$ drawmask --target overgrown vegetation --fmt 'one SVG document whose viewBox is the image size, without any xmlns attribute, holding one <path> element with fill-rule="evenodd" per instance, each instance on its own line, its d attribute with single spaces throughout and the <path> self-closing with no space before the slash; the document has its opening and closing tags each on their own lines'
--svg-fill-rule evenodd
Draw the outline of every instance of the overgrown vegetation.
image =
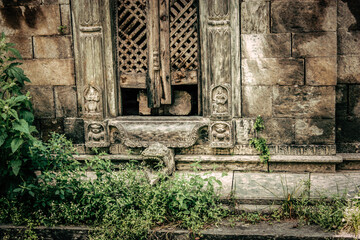
<svg viewBox="0 0 360 240">
<path fill-rule="evenodd" d="M 0 194 L 3 193 L 17 185 L 21 179 L 33 175 L 34 166 L 31 160 L 34 156 L 33 148 L 37 148 L 41 147 L 41 142 L 36 139 L 33 135 L 36 131 L 35 125 L 33 127 L 34 116 L 32 112 L 32 106 L 29 93 L 23 94 L 21 90 L 25 82 L 31 82 L 24 73 L 22 69 L 17 66 L 22 65 L 17 61 L 21 59 L 19 52 L 13 48 L 14 44 L 6 42 L 4 33 L 2 33 L 0 39 L 0 153 Z"/>
<path fill-rule="evenodd" d="M 261 116 L 258 116 L 255 121 L 253 128 L 255 136 L 249 140 L 250 147 L 251 146 L 253 146 L 259 153 L 261 162 L 263 163 L 267 163 L 268 162 L 270 158 L 270 154 L 269 149 L 267 145 L 267 143 L 265 139 L 259 136 L 259 132 L 260 134 L 264 129 L 265 131 L 265 127 L 263 119 Z"/>
<path fill-rule="evenodd" d="M 219 203 L 219 199 L 216 189 L 220 182 L 211 176 L 202 177 L 196 174 L 184 176 L 177 174 L 171 178 L 161 175 L 159 183 L 155 185 L 150 184 L 145 173 L 140 166 L 133 163 L 117 166 L 99 157 L 81 163 L 70 157 L 72 152 L 72 145 L 60 135 L 54 134 L 50 142 L 46 146 L 43 154 L 51 158 L 53 152 L 57 151 L 56 159 L 52 158 L 55 164 L 46 165 L 47 169 L 41 172 L 33 182 L 23 182 L 9 197 L 0 199 L 0 223 L 26 224 L 30 221 L 38 225 L 52 226 L 57 225 L 84 225 L 93 226 L 95 230 L 91 232 L 94 239 L 144 239 L 149 235 L 152 228 L 170 224 L 198 232 L 204 225 L 221 219 L 226 212 Z M 89 176 L 90 168 L 93 174 Z M 59 150 L 58 146 L 63 146 Z"/>
</svg>

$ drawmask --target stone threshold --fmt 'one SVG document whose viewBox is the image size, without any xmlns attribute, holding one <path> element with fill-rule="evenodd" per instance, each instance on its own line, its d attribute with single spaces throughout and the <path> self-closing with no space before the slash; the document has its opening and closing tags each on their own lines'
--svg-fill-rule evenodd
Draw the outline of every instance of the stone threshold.
<svg viewBox="0 0 360 240">
<path fill-rule="evenodd" d="M 335 173 L 338 165 L 343 163 L 343 155 L 333 155 L 323 156 L 317 155 L 313 156 L 303 155 L 272 155 L 268 163 L 262 163 L 257 155 L 175 155 L 176 169 L 179 171 L 187 171 L 193 169 L 192 164 L 198 162 L 201 166 L 203 170 L 232 171 L 245 171 L 268 172 L 314 172 Z M 111 155 L 100 156 L 104 159 L 109 159 L 113 161 L 124 161 L 135 160 L 142 161 L 143 159 L 141 155 L 110 154 Z M 341 165 L 341 170 L 360 170 L 360 159 L 359 164 L 352 168 L 348 168 L 346 164 Z M 93 155 L 75 155 L 74 157 L 78 160 L 92 159 Z"/>
<path fill-rule="evenodd" d="M 325 231 L 318 226 L 312 225 L 300 225 L 297 221 L 291 220 L 292 221 L 275 222 L 270 224 L 265 222 L 254 224 L 236 223 L 232 227 L 229 223 L 225 221 L 217 226 L 213 226 L 201 232 L 202 236 L 198 239 L 205 240 L 219 240 L 252 239 L 294 240 L 301 239 L 318 240 L 343 239 L 345 240 L 356 239 L 356 236 L 350 234 Z M 37 234 L 40 239 L 53 240 L 82 240 L 89 239 L 88 235 L 90 230 L 88 227 L 36 227 L 32 230 Z M 152 235 L 149 239 L 162 239 L 175 240 L 194 239 L 187 230 L 175 229 L 155 229 Z M 24 226 L 0 225 L 0 237 L 5 240 L 5 236 L 9 236 L 8 240 L 17 239 L 23 235 L 26 229 Z"/>
</svg>

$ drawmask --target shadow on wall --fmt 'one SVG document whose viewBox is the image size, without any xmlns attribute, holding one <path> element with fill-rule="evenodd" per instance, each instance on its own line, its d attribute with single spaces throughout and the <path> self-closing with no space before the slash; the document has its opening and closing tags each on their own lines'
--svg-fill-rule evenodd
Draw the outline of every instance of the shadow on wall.
<svg viewBox="0 0 360 240">
<path fill-rule="evenodd" d="M 356 21 L 356 23 L 352 24 L 348 29 L 348 31 L 351 31 L 360 30 L 360 1 L 358 0 L 343 0 L 341 1 L 348 4 L 348 7 L 354 17 Z"/>
<path fill-rule="evenodd" d="M 35 5 L 18 7 L 10 7 L 13 6 L 19 6 L 21 1 L 21 5 L 28 3 L 34 2 L 34 0 L 24 0 L 20 1 L 16 0 L 3 0 L 4 9 L 3 7 L 0 10 L 5 25 L 13 29 L 21 29 L 21 22 L 25 22 L 28 27 L 32 28 L 36 28 L 37 22 L 41 22 L 41 20 L 44 16 L 42 11 L 39 5 Z"/>
</svg>

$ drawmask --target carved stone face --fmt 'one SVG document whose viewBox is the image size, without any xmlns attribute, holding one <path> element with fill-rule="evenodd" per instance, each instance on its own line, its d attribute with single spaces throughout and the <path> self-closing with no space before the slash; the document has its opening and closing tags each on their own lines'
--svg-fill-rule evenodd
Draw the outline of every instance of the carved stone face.
<svg viewBox="0 0 360 240">
<path fill-rule="evenodd" d="M 214 125 L 215 131 L 218 133 L 225 133 L 227 130 L 227 126 L 228 125 L 224 124 L 219 123 L 219 124 Z"/>
<path fill-rule="evenodd" d="M 97 134 L 101 133 L 103 131 L 103 127 L 102 125 L 95 123 L 93 123 L 89 125 L 89 128 L 92 133 Z"/>
<path fill-rule="evenodd" d="M 221 87 L 218 87 L 215 91 L 214 99 L 215 103 L 220 104 L 224 104 L 227 102 L 228 96 L 227 98 L 227 93 L 225 89 Z"/>
</svg>

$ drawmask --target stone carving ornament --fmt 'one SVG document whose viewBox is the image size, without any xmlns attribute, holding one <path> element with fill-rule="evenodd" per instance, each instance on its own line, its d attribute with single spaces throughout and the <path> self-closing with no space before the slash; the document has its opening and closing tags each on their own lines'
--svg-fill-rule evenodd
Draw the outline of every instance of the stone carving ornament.
<svg viewBox="0 0 360 240">
<path fill-rule="evenodd" d="M 154 143 L 144 150 L 141 154 L 145 162 L 145 166 L 147 177 L 151 184 L 156 184 L 159 180 L 158 173 L 164 174 L 168 176 L 172 175 L 175 170 L 175 168 L 174 151 L 159 143 Z M 160 171 L 159 172 L 153 167 L 159 165 L 163 165 Z"/>
<path fill-rule="evenodd" d="M 216 114 L 221 114 L 228 113 L 228 97 L 227 90 L 224 88 L 220 86 L 219 86 L 213 89 L 213 113 Z"/>
<path fill-rule="evenodd" d="M 224 85 L 225 86 L 220 85 L 212 87 L 211 92 L 211 97 L 212 105 L 211 109 L 212 113 L 212 116 L 217 117 L 228 117 L 230 116 L 230 112 L 231 100 L 229 92 L 229 87 Z"/>
<path fill-rule="evenodd" d="M 109 145 L 108 136 L 106 126 L 106 122 L 102 122 L 88 121 L 90 122 L 85 122 L 85 127 L 86 133 L 85 131 L 86 146 L 89 147 L 108 147 Z"/>
<path fill-rule="evenodd" d="M 231 123 L 225 122 L 215 122 L 211 124 L 210 131 L 210 137 L 211 147 L 224 148 L 232 147 L 233 145 L 232 127 Z"/>
<path fill-rule="evenodd" d="M 84 96 L 85 104 L 84 102 L 85 112 L 88 113 L 98 113 L 100 110 L 100 105 L 99 107 L 100 101 L 100 91 L 96 87 L 89 85 L 84 91 Z"/>
<path fill-rule="evenodd" d="M 134 148 L 141 147 L 149 147 L 152 143 L 157 142 L 169 147 L 175 148 L 188 147 L 194 145 L 199 138 L 199 129 L 204 126 L 208 126 L 208 122 L 205 118 L 199 121 L 189 121 L 183 120 L 182 122 L 178 121 L 171 121 L 151 120 L 147 121 L 135 120 L 131 121 L 131 120 L 126 121 L 110 120 L 109 125 L 110 129 L 116 127 L 116 131 L 112 130 L 112 137 L 111 142 L 122 142 L 125 146 Z"/>
</svg>

